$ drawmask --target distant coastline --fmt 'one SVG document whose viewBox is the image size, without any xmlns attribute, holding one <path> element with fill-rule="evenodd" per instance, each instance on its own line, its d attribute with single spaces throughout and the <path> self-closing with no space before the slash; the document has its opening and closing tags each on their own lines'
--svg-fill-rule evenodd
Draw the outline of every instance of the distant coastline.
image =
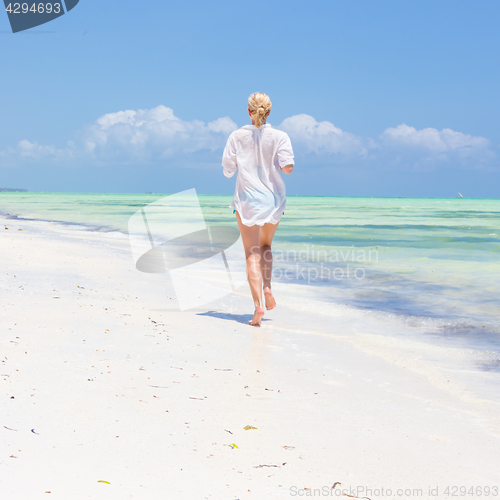
<svg viewBox="0 0 500 500">
<path fill-rule="evenodd" d="M 0 188 L 0 192 L 28 192 L 28 190 L 26 189 L 7 188 Z"/>
</svg>

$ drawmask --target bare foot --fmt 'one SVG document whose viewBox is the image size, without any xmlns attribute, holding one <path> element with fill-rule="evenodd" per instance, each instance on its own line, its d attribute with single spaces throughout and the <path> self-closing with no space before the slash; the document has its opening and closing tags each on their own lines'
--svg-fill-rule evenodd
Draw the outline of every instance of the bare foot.
<svg viewBox="0 0 500 500">
<path fill-rule="evenodd" d="M 265 312 L 263 307 L 256 307 L 253 319 L 248 323 L 252 326 L 261 326 L 261 320 L 264 315 Z"/>
<path fill-rule="evenodd" d="M 273 309 L 276 305 L 276 302 L 269 287 L 265 287 L 264 292 L 266 309 L 269 310 Z"/>
</svg>

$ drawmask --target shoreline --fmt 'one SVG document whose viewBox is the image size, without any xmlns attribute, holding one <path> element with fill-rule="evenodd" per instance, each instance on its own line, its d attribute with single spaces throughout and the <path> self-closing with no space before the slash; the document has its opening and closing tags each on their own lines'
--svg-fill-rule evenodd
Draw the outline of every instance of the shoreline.
<svg viewBox="0 0 500 500">
<path fill-rule="evenodd" d="M 2 445 L 0 486 L 7 498 L 26 499 L 48 498 L 75 499 L 171 498 L 186 499 L 285 498 L 328 486 L 329 496 L 338 496 L 331 485 L 367 496 L 358 488 L 423 489 L 423 498 L 448 498 L 443 492 L 447 486 L 498 486 L 499 405 L 463 388 L 460 369 L 444 378 L 443 369 L 423 354 L 432 347 L 413 338 L 384 337 L 376 333 L 374 322 L 351 307 L 331 306 L 329 315 L 321 315 L 322 305 L 309 295 L 298 303 L 301 285 L 275 284 L 278 308 L 266 313 L 262 329 L 247 326 L 252 303 L 247 287 L 197 310 L 178 312 L 169 286 L 161 275 L 141 274 L 134 269 L 126 235 L 34 221 L 3 219 L 9 230 L 2 230 L 3 296 L 0 378 L 5 394 L 0 408 Z"/>
<path fill-rule="evenodd" d="M 390 196 L 385 196 L 335 195 L 308 195 L 288 194 L 287 192 L 287 197 L 321 198 L 357 198 L 380 199 L 428 199 L 437 200 L 441 199 L 446 200 L 457 200 L 461 199 L 466 200 L 500 200 L 500 198 L 464 197 L 455 196 L 445 197 L 428 197 L 422 196 L 414 197 L 402 196 L 404 197 Z M 139 192 L 100 192 L 56 191 L 31 191 L 27 190 L 23 191 L 0 191 L 0 192 L 32 194 L 64 194 L 87 195 L 152 195 L 167 196 L 176 193 Z M 232 194 L 197 193 L 201 196 L 223 196 L 232 197 Z"/>
<path fill-rule="evenodd" d="M 75 222 L 59 220 L 50 219 L 34 218 L 30 218 L 8 213 L 0 212 L 0 217 L 6 220 L 10 220 L 22 222 L 28 222 L 56 224 L 63 226 L 76 227 L 81 227 L 85 230 L 89 231 L 104 232 L 108 233 L 115 232 L 119 232 L 126 235 L 121 229 L 115 228 L 108 226 L 97 226 L 80 222 Z"/>
</svg>

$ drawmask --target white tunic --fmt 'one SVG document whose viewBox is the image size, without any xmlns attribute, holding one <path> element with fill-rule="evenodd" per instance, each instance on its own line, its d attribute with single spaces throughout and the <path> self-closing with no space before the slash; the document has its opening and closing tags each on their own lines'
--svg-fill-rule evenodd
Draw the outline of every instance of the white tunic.
<svg viewBox="0 0 500 500">
<path fill-rule="evenodd" d="M 286 191 L 284 182 L 281 176 L 280 168 L 294 163 L 294 155 L 290 139 L 285 132 L 272 128 L 270 124 L 263 124 L 260 129 L 253 125 L 246 125 L 231 133 L 223 153 L 222 163 L 224 175 L 228 178 L 232 177 L 238 168 L 234 197 L 230 207 L 239 212 L 243 224 L 250 226 L 257 225 L 261 226 L 267 223 L 279 223 L 286 204 Z"/>
</svg>

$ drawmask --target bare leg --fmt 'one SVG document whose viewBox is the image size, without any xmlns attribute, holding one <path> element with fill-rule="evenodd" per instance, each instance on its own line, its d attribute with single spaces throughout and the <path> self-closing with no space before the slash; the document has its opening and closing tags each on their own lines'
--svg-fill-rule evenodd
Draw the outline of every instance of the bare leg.
<svg viewBox="0 0 500 500">
<path fill-rule="evenodd" d="M 271 248 L 271 243 L 278 226 L 278 224 L 267 223 L 261 229 L 259 237 L 259 243 L 261 250 L 261 258 L 260 262 L 262 275 L 266 309 L 271 310 L 277 305 L 271 290 L 271 283 L 273 260 Z"/>
<path fill-rule="evenodd" d="M 264 316 L 264 310 L 262 296 L 262 277 L 260 263 L 261 258 L 259 240 L 260 226 L 255 225 L 250 227 L 243 224 L 237 210 L 236 217 L 245 251 L 247 276 L 255 306 L 254 318 L 250 321 L 250 325 L 255 326 L 260 326 L 262 317 Z"/>
</svg>

